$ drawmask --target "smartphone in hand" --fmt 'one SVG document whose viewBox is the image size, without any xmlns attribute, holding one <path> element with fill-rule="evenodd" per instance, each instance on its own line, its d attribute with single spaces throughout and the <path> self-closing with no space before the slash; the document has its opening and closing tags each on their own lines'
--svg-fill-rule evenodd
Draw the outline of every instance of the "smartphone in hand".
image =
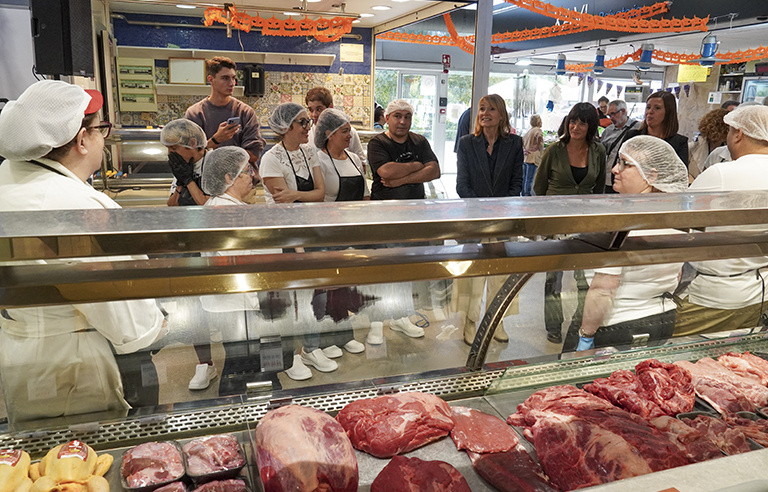
<svg viewBox="0 0 768 492">
<path fill-rule="evenodd" d="M 227 120 L 227 123 L 229 126 L 238 125 L 240 124 L 240 117 L 232 117 Z"/>
</svg>

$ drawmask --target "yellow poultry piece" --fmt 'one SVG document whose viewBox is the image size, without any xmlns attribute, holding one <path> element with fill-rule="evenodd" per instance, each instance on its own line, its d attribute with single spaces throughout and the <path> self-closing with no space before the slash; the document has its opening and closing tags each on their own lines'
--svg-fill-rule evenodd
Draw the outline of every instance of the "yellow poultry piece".
<svg viewBox="0 0 768 492">
<path fill-rule="evenodd" d="M 4 449 L 0 451 L 0 492 L 28 492 L 32 484 L 32 480 L 28 477 L 31 462 L 29 454 L 20 450 Z"/>
<path fill-rule="evenodd" d="M 78 440 L 74 440 L 64 444 L 60 445 L 50 450 L 44 458 L 38 463 L 31 465 L 29 475 L 34 482 L 29 492 L 109 492 L 110 488 L 107 480 L 103 477 L 112 465 L 113 457 L 108 454 L 97 455 L 91 447 Z"/>
</svg>

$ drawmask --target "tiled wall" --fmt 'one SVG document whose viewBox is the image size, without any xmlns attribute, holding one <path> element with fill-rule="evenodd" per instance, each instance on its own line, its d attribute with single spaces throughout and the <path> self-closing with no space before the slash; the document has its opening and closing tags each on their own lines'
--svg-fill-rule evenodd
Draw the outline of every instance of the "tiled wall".
<svg viewBox="0 0 768 492">
<path fill-rule="evenodd" d="M 372 124 L 371 115 L 372 100 L 370 75 L 346 75 L 315 73 L 265 71 L 265 95 L 261 97 L 243 97 L 239 99 L 253 107 L 262 125 L 266 125 L 267 118 L 278 104 L 285 102 L 295 102 L 303 105 L 306 92 L 313 87 L 320 86 L 328 88 L 333 95 L 334 107 L 348 114 L 357 128 L 370 128 Z M 120 121 L 123 126 L 154 126 L 163 125 L 174 119 L 183 117 L 187 107 L 201 100 L 203 96 L 157 95 L 158 112 L 120 112 Z M 156 67 L 156 84 L 167 84 L 168 74 L 168 67 Z M 238 79 L 242 81 L 242 72 L 238 70 Z"/>
</svg>

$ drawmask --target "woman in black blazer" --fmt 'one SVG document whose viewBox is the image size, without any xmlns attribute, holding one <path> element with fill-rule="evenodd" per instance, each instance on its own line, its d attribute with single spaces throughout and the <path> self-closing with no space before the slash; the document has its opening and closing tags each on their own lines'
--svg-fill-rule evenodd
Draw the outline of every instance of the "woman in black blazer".
<svg viewBox="0 0 768 492">
<path fill-rule="evenodd" d="M 646 102 L 646 106 L 644 120 L 637 130 L 629 130 L 625 136 L 624 142 L 637 135 L 650 135 L 664 140 L 672 146 L 678 156 L 687 168 L 689 164 L 688 137 L 677 133 L 679 129 L 679 124 L 677 110 L 677 99 L 672 93 L 665 91 L 657 91 L 649 96 Z"/>
<path fill-rule="evenodd" d="M 521 196 L 523 176 L 523 142 L 521 137 L 512 134 L 505 102 L 498 94 L 489 94 L 480 99 L 473 133 L 464 136 L 460 139 L 458 147 L 457 192 L 461 198 Z M 454 298 L 468 300 L 467 305 L 459 307 L 457 302 L 456 311 L 462 310 L 466 312 L 466 318 L 464 326 L 464 341 L 471 345 L 475 335 L 476 323 L 481 320 L 481 306 L 484 286 L 487 290 L 486 294 L 487 304 L 491 301 L 505 280 L 507 276 L 494 276 L 486 278 L 459 279 L 454 282 Z M 501 322 L 494 335 L 495 340 L 507 343 L 508 337 Z M 507 309 L 507 314 L 517 314 L 517 300 Z"/>
<path fill-rule="evenodd" d="M 461 198 L 479 197 L 492 197 L 519 196 L 522 190 L 523 170 L 523 145 L 522 138 L 512 134 L 505 102 L 498 94 L 490 94 L 481 98 L 473 133 L 462 137 L 459 142 L 457 157 L 457 192 Z"/>
</svg>

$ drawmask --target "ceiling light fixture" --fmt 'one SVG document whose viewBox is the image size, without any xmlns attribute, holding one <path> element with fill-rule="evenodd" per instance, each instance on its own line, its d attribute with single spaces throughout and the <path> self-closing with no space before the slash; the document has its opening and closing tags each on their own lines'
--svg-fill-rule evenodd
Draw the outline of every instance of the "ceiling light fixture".
<svg viewBox="0 0 768 492">
<path fill-rule="evenodd" d="M 391 8 L 391 7 L 383 5 L 377 5 L 372 7 L 370 7 L 374 10 L 390 10 Z"/>
<path fill-rule="evenodd" d="M 605 61 L 606 51 L 602 48 L 598 48 L 596 52 L 596 57 L 594 65 L 592 68 L 595 74 L 602 74 L 605 69 Z"/>
<path fill-rule="evenodd" d="M 197 7 L 193 5 L 180 4 L 176 4 L 176 7 L 180 9 L 194 9 Z"/>
<path fill-rule="evenodd" d="M 362 13 L 358 15 L 361 17 L 365 17 L 366 18 L 370 17 L 374 17 L 374 14 L 366 13 Z"/>
<path fill-rule="evenodd" d="M 712 33 L 708 33 L 702 41 L 701 49 L 700 50 L 701 58 L 689 61 L 698 63 L 702 66 L 707 67 L 713 67 L 717 60 L 715 56 L 718 50 L 719 44 L 716 35 Z"/>
<path fill-rule="evenodd" d="M 652 61 L 652 57 L 654 49 L 654 45 L 651 43 L 645 43 L 641 45 L 641 54 L 640 61 L 635 63 L 635 65 L 639 70 L 644 71 L 650 70 L 653 65 Z"/>
<path fill-rule="evenodd" d="M 556 69 L 555 73 L 557 74 L 555 75 L 565 75 L 566 71 L 565 69 L 566 57 L 563 53 L 559 53 L 557 57 Z"/>
</svg>

